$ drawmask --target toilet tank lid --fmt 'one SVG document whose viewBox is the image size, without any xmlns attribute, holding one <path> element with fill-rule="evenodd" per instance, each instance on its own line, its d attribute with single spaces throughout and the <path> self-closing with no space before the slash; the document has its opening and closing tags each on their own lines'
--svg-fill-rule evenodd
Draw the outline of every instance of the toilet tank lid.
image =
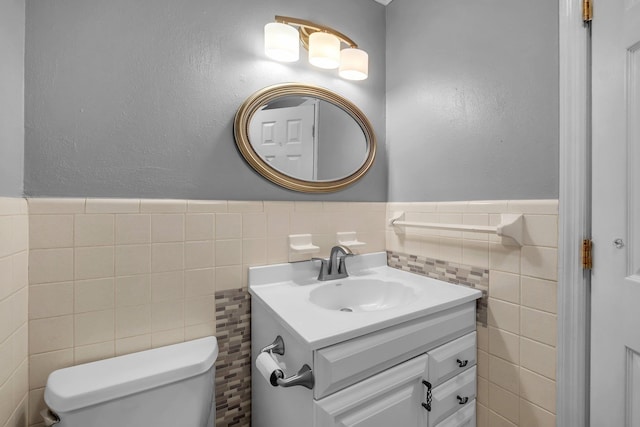
<svg viewBox="0 0 640 427">
<path fill-rule="evenodd" d="M 198 375 L 207 371 L 213 366 L 218 354 L 218 345 L 215 337 L 206 337 L 200 339 L 75 366 L 54 371 L 48 377 L 44 399 L 49 408 L 60 413 L 68 412 L 154 388 Z"/>
</svg>

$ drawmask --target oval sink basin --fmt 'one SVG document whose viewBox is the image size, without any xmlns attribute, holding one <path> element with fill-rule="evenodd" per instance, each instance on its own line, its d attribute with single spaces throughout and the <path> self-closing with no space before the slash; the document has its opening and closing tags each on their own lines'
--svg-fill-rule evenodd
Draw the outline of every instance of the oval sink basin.
<svg viewBox="0 0 640 427">
<path fill-rule="evenodd" d="M 410 303 L 416 300 L 417 294 L 413 288 L 397 282 L 378 280 L 360 280 L 356 279 L 335 283 L 329 283 L 318 287 L 310 292 L 309 297 L 310 302 L 327 309 L 348 312 L 367 312 L 383 310 Z"/>
</svg>

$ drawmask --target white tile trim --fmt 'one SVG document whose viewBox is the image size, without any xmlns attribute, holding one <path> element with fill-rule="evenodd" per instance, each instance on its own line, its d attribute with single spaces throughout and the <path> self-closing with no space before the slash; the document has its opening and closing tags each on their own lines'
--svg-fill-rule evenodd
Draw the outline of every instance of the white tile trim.
<svg viewBox="0 0 640 427">
<path fill-rule="evenodd" d="M 104 199 L 98 198 L 87 198 L 85 204 L 85 213 L 90 214 L 96 213 L 105 214 L 140 213 L 140 199 L 112 199 L 108 198 Z"/>
</svg>

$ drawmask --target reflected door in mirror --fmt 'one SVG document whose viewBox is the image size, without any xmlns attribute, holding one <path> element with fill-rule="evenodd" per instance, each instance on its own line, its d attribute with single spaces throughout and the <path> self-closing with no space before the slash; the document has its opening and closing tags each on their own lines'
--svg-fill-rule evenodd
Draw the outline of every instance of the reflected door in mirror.
<svg viewBox="0 0 640 427">
<path fill-rule="evenodd" d="M 249 134 L 251 142 L 257 154 L 275 169 L 289 176 L 304 180 L 316 180 L 316 145 L 314 136 L 315 110 L 315 104 L 312 104 L 278 108 L 262 109 L 256 112 L 250 124 Z"/>
<path fill-rule="evenodd" d="M 345 178 L 359 169 L 368 156 L 367 141 L 360 125 L 346 112 L 340 107 L 329 102 L 312 97 L 288 96 L 276 99 L 257 110 L 249 122 L 249 139 L 254 150 L 268 165 L 288 176 L 302 180 L 315 181 L 330 181 Z"/>
</svg>

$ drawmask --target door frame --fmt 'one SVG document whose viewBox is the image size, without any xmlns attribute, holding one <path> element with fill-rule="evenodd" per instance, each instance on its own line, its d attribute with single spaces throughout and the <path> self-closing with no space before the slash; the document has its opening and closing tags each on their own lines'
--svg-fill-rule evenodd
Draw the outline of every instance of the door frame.
<svg viewBox="0 0 640 427">
<path fill-rule="evenodd" d="M 589 425 L 589 394 L 590 272 L 582 268 L 580 251 L 582 239 L 591 237 L 590 197 L 591 166 L 590 77 L 590 26 L 582 21 L 582 0 L 559 0 L 559 178 L 558 315 L 556 425 L 566 427 L 585 427 Z"/>
</svg>

